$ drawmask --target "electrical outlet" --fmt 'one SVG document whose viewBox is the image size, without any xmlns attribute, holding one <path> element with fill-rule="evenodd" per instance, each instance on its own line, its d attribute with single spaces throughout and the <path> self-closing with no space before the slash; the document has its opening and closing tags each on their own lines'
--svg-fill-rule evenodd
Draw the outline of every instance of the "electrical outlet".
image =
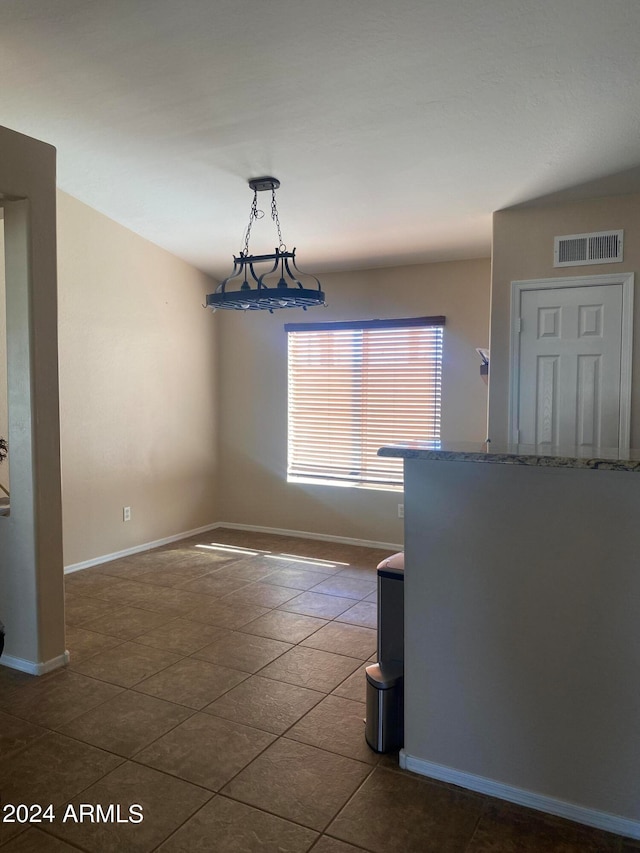
<svg viewBox="0 0 640 853">
<path fill-rule="evenodd" d="M 123 522 L 129 522 L 131 519 L 131 507 L 127 506 L 123 508 Z"/>
<path fill-rule="evenodd" d="M 398 504 L 398 518 L 404 518 L 404 505 L 405 504 L 402 503 Z"/>
</svg>

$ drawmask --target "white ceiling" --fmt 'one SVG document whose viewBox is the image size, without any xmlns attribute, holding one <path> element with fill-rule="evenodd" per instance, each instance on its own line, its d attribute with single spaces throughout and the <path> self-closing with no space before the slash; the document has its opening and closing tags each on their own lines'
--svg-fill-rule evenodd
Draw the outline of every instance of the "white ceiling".
<svg viewBox="0 0 640 853">
<path fill-rule="evenodd" d="M 278 201 L 285 242 L 298 248 L 298 265 L 313 272 L 489 255 L 491 211 L 640 164 L 640 2 L 633 0 L 179 0 L 0 0 L 0 123 L 53 144 L 58 148 L 58 180 L 60 188 L 218 278 L 230 272 L 232 255 L 240 250 L 252 195 L 245 182 L 249 177 L 272 173 L 282 181 Z M 271 251 L 277 240 L 270 219 L 255 223 L 252 251 Z M 259 195 L 260 205 L 269 211 L 269 195 Z"/>
</svg>

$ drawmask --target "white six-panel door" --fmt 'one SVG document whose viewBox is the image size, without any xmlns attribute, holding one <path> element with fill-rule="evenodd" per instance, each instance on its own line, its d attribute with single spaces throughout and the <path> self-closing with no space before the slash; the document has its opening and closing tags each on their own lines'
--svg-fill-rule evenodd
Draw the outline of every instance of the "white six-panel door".
<svg viewBox="0 0 640 853">
<path fill-rule="evenodd" d="M 511 435 L 512 441 L 521 444 L 536 445 L 541 451 L 562 448 L 572 449 L 589 454 L 597 449 L 623 449 L 628 442 L 628 416 L 630 400 L 630 304 L 632 285 L 622 277 L 595 276 L 578 279 L 564 279 L 514 283 L 512 370 Z"/>
</svg>

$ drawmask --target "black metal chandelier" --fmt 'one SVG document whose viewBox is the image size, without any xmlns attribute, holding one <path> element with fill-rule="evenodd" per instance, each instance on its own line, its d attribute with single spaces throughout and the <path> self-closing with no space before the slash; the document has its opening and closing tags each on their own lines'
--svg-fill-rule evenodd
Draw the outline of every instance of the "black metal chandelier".
<svg viewBox="0 0 640 853">
<path fill-rule="evenodd" d="M 298 269 L 295 260 L 295 248 L 289 252 L 283 241 L 277 208 L 275 191 L 280 185 L 279 179 L 269 176 L 249 180 L 249 186 L 254 192 L 249 221 L 246 231 L 244 247 L 238 256 L 234 256 L 234 267 L 232 272 L 206 299 L 206 306 L 213 309 L 256 310 L 274 310 L 282 308 L 304 308 L 325 305 L 325 296 L 318 278 Z M 268 190 L 272 193 L 271 215 L 277 227 L 279 245 L 272 254 L 249 255 L 249 243 L 253 221 L 265 215 L 257 208 L 257 193 Z M 272 262 L 272 267 L 261 274 L 256 273 L 255 265 Z M 298 277 L 312 279 L 317 286 L 305 287 Z"/>
</svg>

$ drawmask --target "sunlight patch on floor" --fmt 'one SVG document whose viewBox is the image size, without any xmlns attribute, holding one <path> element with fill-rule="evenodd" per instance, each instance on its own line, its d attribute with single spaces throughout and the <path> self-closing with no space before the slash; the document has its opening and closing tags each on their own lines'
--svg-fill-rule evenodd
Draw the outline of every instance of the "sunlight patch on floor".
<svg viewBox="0 0 640 853">
<path fill-rule="evenodd" d="M 260 554 L 269 554 L 270 552 L 252 550 L 240 547 L 233 547 L 215 543 L 208 544 L 210 545 L 199 544 L 194 547 L 198 548 L 212 550 L 217 550 L 226 552 L 237 553 L 247 556 L 256 556 Z"/>
<path fill-rule="evenodd" d="M 318 564 L 322 564 L 330 566 L 336 566 L 340 565 L 345 566 L 349 566 L 351 563 L 332 560 L 325 560 L 321 558 L 312 558 L 314 562 Z M 301 555 L 285 553 L 281 552 L 280 556 L 289 559 L 300 559 L 305 560 L 312 559 Z"/>
<path fill-rule="evenodd" d="M 319 560 L 302 557 L 294 557 L 290 555 L 280 554 L 266 554 L 265 556 L 269 558 L 283 560 L 283 559 L 289 562 L 302 563 L 306 565 L 310 565 L 322 567 L 335 567 L 335 564 L 328 561 L 319 561 Z"/>
</svg>

